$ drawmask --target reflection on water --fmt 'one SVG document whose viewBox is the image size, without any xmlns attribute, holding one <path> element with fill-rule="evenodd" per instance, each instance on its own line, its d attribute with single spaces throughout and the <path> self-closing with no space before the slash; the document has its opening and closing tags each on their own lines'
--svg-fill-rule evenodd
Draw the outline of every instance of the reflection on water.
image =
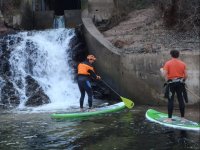
<svg viewBox="0 0 200 150">
<path fill-rule="evenodd" d="M 34 149 L 65 149 L 74 150 L 78 149 L 93 150 L 130 150 L 134 149 L 139 150 L 139 149 L 143 150 L 150 149 L 154 150 L 167 149 L 179 149 L 183 150 L 188 149 L 199 149 L 199 132 L 177 130 L 164 127 L 146 120 L 144 115 L 147 108 L 136 107 L 130 111 L 126 110 L 116 113 L 104 115 L 83 120 L 52 120 L 49 113 L 42 113 L 39 115 L 36 113 L 18 114 L 20 113 L 0 113 L 0 149 L 4 150 L 23 149 L 31 150 Z"/>
</svg>

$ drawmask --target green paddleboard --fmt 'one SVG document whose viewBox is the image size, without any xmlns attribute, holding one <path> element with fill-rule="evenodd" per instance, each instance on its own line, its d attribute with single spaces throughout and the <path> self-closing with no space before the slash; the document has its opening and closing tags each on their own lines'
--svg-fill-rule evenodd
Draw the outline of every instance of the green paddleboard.
<svg viewBox="0 0 200 150">
<path fill-rule="evenodd" d="M 114 112 L 119 111 L 125 108 L 125 106 L 124 102 L 120 102 L 120 103 L 115 104 L 103 107 L 98 108 L 94 108 L 94 110 L 92 111 L 78 112 L 70 113 L 72 112 L 68 113 L 57 113 L 51 114 L 51 117 L 57 119 L 69 119 L 78 118 L 87 117 L 99 115 L 107 113 L 111 113 Z"/>
<path fill-rule="evenodd" d="M 170 127 L 178 129 L 189 130 L 200 131 L 200 124 L 196 122 L 191 121 L 186 119 L 184 120 L 185 121 L 181 120 L 181 117 L 175 116 L 172 117 L 172 122 L 168 123 L 170 122 L 165 122 L 165 118 L 166 119 L 168 118 L 168 114 L 167 114 L 160 112 L 157 111 L 152 109 L 148 109 L 150 110 L 147 110 L 146 115 L 145 115 L 147 119 L 153 122 L 159 123 L 160 124 L 164 126 Z"/>
</svg>

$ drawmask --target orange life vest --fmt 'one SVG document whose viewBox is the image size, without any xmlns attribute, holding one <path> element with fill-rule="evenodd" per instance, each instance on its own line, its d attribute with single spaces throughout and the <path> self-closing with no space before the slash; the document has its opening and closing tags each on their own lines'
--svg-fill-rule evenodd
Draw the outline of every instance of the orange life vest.
<svg viewBox="0 0 200 150">
<path fill-rule="evenodd" d="M 81 75 L 89 75 L 91 74 L 87 71 L 92 70 L 94 73 L 94 68 L 93 67 L 83 63 L 80 63 L 78 66 L 78 74 Z"/>
</svg>

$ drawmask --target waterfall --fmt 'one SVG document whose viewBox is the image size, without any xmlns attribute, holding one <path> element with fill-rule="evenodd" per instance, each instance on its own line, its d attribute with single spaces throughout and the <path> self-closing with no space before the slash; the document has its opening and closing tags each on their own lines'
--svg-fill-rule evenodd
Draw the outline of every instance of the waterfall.
<svg viewBox="0 0 200 150">
<path fill-rule="evenodd" d="M 11 74 L 9 78 L 20 97 L 20 103 L 17 109 L 23 109 L 27 108 L 25 104 L 28 98 L 27 95 L 26 80 L 27 76 L 33 78 L 40 86 L 44 92 L 48 97 L 51 103 L 36 107 L 31 107 L 32 110 L 38 111 L 42 110 L 49 111 L 47 110 L 65 109 L 75 105 L 75 107 L 79 106 L 79 92 L 77 84 L 74 82 L 73 78 L 72 69 L 69 65 L 68 61 L 69 61 L 70 50 L 69 43 L 74 35 L 74 30 L 62 28 L 59 29 L 47 30 L 43 31 L 29 32 L 21 32 L 11 36 L 10 39 L 17 39 L 12 45 L 12 49 L 9 60 Z"/>
<path fill-rule="evenodd" d="M 54 21 L 53 25 L 55 29 L 61 28 L 65 28 L 65 20 L 64 16 L 56 16 L 54 17 Z"/>
</svg>

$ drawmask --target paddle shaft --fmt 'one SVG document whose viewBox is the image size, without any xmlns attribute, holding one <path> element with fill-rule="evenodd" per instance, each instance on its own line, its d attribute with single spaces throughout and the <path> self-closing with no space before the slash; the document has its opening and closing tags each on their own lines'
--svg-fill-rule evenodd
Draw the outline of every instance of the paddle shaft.
<svg viewBox="0 0 200 150">
<path fill-rule="evenodd" d="M 126 98 L 121 96 L 112 88 L 104 81 L 101 79 L 102 82 L 109 88 L 118 96 L 119 96 L 119 97 L 124 103 L 127 108 L 131 109 L 134 105 L 134 103 L 130 100 Z"/>
<path fill-rule="evenodd" d="M 186 87 L 185 87 L 187 91 L 188 91 L 194 96 L 198 99 L 200 99 L 200 97 L 194 93 Z"/>
<path fill-rule="evenodd" d="M 105 81 L 101 79 L 102 82 L 109 88 L 117 95 L 120 97 L 121 97 L 115 90 L 108 85 Z"/>
</svg>

